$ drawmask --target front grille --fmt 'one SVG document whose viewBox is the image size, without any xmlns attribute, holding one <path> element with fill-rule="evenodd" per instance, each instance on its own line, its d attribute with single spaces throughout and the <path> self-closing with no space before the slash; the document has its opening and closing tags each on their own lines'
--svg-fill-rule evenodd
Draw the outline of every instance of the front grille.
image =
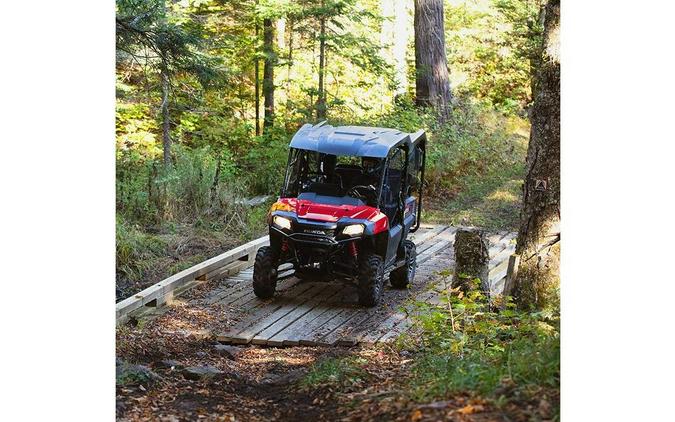
<svg viewBox="0 0 675 422">
<path fill-rule="evenodd" d="M 319 236 L 334 237 L 335 235 L 335 230 L 327 229 L 308 228 L 306 227 L 299 230 L 300 234 Z"/>
<path fill-rule="evenodd" d="M 311 234 L 300 233 L 296 233 L 291 236 L 294 240 L 304 242 L 308 242 L 326 244 L 331 244 L 335 243 L 334 239 L 331 237 L 319 235 Z"/>
<path fill-rule="evenodd" d="M 294 240 L 302 242 L 309 242 L 315 244 L 321 244 L 328 245 L 336 243 L 335 238 L 336 230 L 332 227 L 326 227 L 326 225 L 301 223 L 294 226 L 294 233 L 290 236 Z"/>
</svg>

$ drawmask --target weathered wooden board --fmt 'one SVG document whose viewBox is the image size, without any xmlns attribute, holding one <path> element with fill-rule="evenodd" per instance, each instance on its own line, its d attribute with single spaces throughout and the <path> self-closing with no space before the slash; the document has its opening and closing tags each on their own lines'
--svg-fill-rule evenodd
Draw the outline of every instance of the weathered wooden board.
<svg viewBox="0 0 675 422">
<path fill-rule="evenodd" d="M 270 338 L 291 325 L 313 309 L 319 304 L 328 300 L 340 291 L 342 287 L 335 284 L 319 283 L 321 292 L 306 302 L 300 304 L 285 315 L 254 336 L 251 342 L 254 344 L 267 344 Z"/>
<path fill-rule="evenodd" d="M 140 292 L 128 298 L 121 301 L 116 304 L 116 320 L 122 323 L 131 312 L 142 307 L 153 301 L 159 304 L 165 301 L 166 296 L 173 297 L 175 290 L 196 279 L 213 272 L 218 269 L 239 260 L 246 263 L 246 265 L 252 265 L 256 251 L 261 247 L 269 243 L 269 236 L 264 236 L 233 249 L 182 271 L 147 288 Z M 241 258 L 246 258 L 244 262 Z"/>
<path fill-rule="evenodd" d="M 322 325 L 344 310 L 344 301 L 353 302 L 356 298 L 355 292 L 340 285 L 338 288 L 340 289 L 339 293 L 328 300 L 321 303 L 304 315 L 302 319 L 292 324 L 268 339 L 267 344 L 277 346 L 286 345 L 284 346 L 299 345 L 301 340 L 307 339 Z"/>
<path fill-rule="evenodd" d="M 300 293 L 294 296 L 288 297 L 284 301 L 278 300 L 271 303 L 271 306 L 267 306 L 262 309 L 271 311 L 261 318 L 257 312 L 253 320 L 247 320 L 230 331 L 218 337 L 218 340 L 223 341 L 230 340 L 235 343 L 248 343 L 258 334 L 292 311 L 297 307 L 322 292 L 325 286 L 317 284 L 309 284 L 304 284 L 299 287 Z"/>
</svg>

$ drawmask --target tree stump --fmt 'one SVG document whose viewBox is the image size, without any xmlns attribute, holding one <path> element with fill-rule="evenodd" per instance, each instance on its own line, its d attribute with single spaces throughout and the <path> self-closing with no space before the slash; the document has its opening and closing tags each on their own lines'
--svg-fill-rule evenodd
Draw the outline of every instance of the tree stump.
<svg viewBox="0 0 675 422">
<path fill-rule="evenodd" d="M 453 288 L 460 287 L 461 291 L 466 293 L 479 287 L 484 292 L 489 293 L 488 267 L 489 263 L 489 242 L 484 231 L 477 229 L 459 229 L 456 234 L 454 243 L 455 259 L 456 266 L 452 284 Z M 477 278 L 480 282 L 477 286 L 475 282 Z"/>
</svg>

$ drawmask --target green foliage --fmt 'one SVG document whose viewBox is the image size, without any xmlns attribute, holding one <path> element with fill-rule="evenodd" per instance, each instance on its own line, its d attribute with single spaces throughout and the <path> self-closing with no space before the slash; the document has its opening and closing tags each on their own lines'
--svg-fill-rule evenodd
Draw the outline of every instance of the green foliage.
<svg viewBox="0 0 675 422">
<path fill-rule="evenodd" d="M 357 356 L 349 356 L 340 358 L 330 358 L 322 360 L 313 366 L 305 377 L 301 380 L 300 384 L 301 388 L 308 389 L 313 389 L 325 386 L 351 386 L 360 383 L 367 374 L 363 369 L 363 365 L 367 364 L 367 360 Z"/>
<path fill-rule="evenodd" d="M 438 306 L 422 304 L 418 310 L 416 324 L 421 330 L 422 356 L 417 359 L 412 372 L 411 385 L 413 396 L 420 401 L 439 400 L 453 393 L 471 391 L 504 402 L 516 397 L 534 397 L 544 390 L 556 396 L 560 378 L 560 330 L 558 310 L 545 313 L 527 313 L 518 311 L 508 298 L 502 304 L 504 310 L 491 310 L 481 292 L 472 292 L 466 296 L 453 291 L 451 295 L 445 295 Z"/>
<path fill-rule="evenodd" d="M 537 51 L 541 42 L 542 26 L 538 19 L 542 0 L 482 0 L 474 2 L 459 2 L 445 5 L 446 37 L 453 87 L 487 103 L 501 111 L 512 113 L 519 112 L 531 102 L 531 75 L 538 65 Z"/>
<path fill-rule="evenodd" d="M 147 268 L 147 264 L 152 259 L 159 255 L 164 254 L 167 245 L 160 238 L 143 232 L 136 226 L 128 224 L 122 219 L 118 217 L 116 223 L 116 266 L 118 276 L 130 279 L 139 278 Z"/>
<path fill-rule="evenodd" d="M 135 386 L 143 384 L 147 385 L 154 382 L 161 380 L 159 376 L 146 367 L 141 365 L 134 365 L 123 362 L 118 362 L 116 369 L 116 384 L 119 386 Z"/>
<path fill-rule="evenodd" d="M 288 144 L 290 140 L 291 134 L 286 133 L 284 129 L 279 127 L 275 127 L 270 130 L 268 136 L 258 138 L 252 146 L 248 154 L 242 160 L 242 179 L 246 182 L 249 187 L 251 192 L 257 194 L 278 194 L 282 184 L 285 173 L 288 156 Z"/>
</svg>

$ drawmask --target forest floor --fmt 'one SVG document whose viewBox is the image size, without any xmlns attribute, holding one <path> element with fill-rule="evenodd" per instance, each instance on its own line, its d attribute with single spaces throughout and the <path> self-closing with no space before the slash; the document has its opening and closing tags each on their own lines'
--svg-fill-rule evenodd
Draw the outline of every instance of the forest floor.
<svg viewBox="0 0 675 422">
<path fill-rule="evenodd" d="M 211 342 L 194 339 L 185 339 L 174 345 L 171 352 L 148 355 L 144 359 L 158 380 L 117 386 L 117 419 L 128 421 L 153 420 L 195 420 L 268 421 L 272 420 L 347 421 L 373 421 L 380 420 L 403 421 L 515 421 L 546 420 L 551 418 L 556 393 L 547 397 L 521 400 L 512 396 L 504 405 L 469 392 L 450 395 L 443 400 L 425 403 L 417 401 L 410 395 L 408 382 L 410 366 L 415 357 L 412 352 L 384 347 L 329 348 L 317 347 L 269 348 L 253 346 L 240 348 L 241 353 L 233 360 L 218 353 Z M 189 366 L 208 365 L 219 370 L 217 374 L 189 380 L 182 369 L 182 365 Z M 339 362 L 349 363 L 340 367 Z"/>
</svg>

